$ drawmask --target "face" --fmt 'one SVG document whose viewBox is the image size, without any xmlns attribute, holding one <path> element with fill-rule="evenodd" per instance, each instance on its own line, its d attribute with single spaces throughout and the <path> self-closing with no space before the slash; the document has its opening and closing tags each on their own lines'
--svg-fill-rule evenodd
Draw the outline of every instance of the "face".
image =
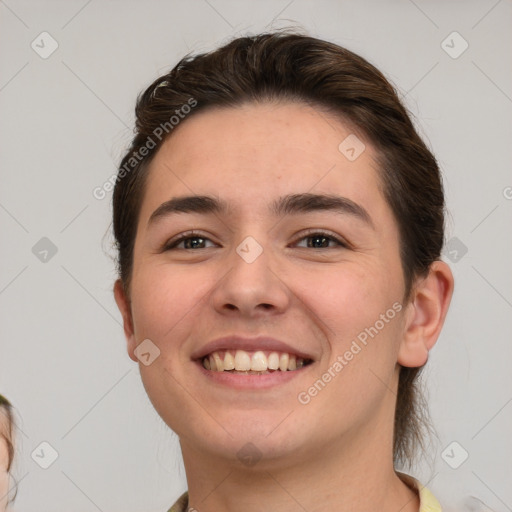
<svg viewBox="0 0 512 512">
<path fill-rule="evenodd" d="M 1 406 L 0 409 L 0 511 L 6 510 L 7 502 L 7 495 L 9 488 L 9 476 L 7 472 L 7 468 L 9 463 L 8 445 L 6 440 L 9 432 L 7 417 Z"/>
<path fill-rule="evenodd" d="M 342 121 L 303 104 L 253 104 L 199 113 L 182 123 L 156 154 L 150 168 L 137 229 L 131 286 L 130 326 L 126 329 L 130 357 L 138 362 L 134 349 L 145 339 L 151 340 L 148 365 L 140 363 L 140 373 L 149 398 L 164 421 L 179 435 L 184 452 L 235 459 L 248 450 L 256 451 L 268 461 L 291 461 L 348 445 L 392 426 L 395 395 L 389 390 L 397 383 L 397 357 L 404 327 L 404 281 L 399 253 L 399 236 L 396 222 L 381 190 L 374 151 L 369 143 L 355 160 L 340 151 L 339 146 L 352 132 Z M 230 369 L 235 358 L 236 368 L 266 368 L 281 365 L 286 369 L 253 374 L 211 370 L 219 358 Z M 211 202 L 190 201 L 176 213 L 168 201 L 187 196 L 210 196 Z M 212 211 L 214 200 L 226 206 Z M 320 196 L 305 202 L 303 194 Z M 304 365 L 293 371 L 293 359 Z M 338 200 L 326 203 L 325 195 Z M 211 356 L 205 364 L 202 356 Z"/>
</svg>

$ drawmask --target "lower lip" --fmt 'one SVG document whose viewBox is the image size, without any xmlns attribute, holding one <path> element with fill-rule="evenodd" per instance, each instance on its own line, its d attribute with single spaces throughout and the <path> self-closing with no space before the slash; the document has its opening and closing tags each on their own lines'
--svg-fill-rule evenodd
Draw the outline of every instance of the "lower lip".
<svg viewBox="0 0 512 512">
<path fill-rule="evenodd" d="M 236 389 L 266 389 L 289 382 L 296 377 L 304 374 L 315 363 L 312 363 L 299 369 L 291 371 L 275 371 L 269 374 L 255 375 L 238 374 L 224 371 L 222 372 L 207 370 L 204 368 L 201 361 L 197 361 L 196 364 L 203 375 L 204 375 L 213 382 Z"/>
</svg>

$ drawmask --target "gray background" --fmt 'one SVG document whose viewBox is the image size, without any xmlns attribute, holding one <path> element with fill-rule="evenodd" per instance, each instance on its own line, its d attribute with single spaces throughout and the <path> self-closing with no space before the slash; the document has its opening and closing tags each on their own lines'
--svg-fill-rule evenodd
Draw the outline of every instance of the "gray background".
<svg viewBox="0 0 512 512">
<path fill-rule="evenodd" d="M 92 191 L 112 175 L 131 136 L 135 95 L 186 53 L 210 50 L 236 35 L 294 25 L 360 53 L 384 71 L 402 93 L 423 135 L 437 156 L 444 173 L 449 211 L 446 260 L 451 263 L 457 284 L 447 324 L 430 357 L 427 373 L 432 414 L 440 437 L 431 448 L 432 457 L 413 472 L 447 505 L 461 509 L 469 495 L 480 499 L 495 511 L 512 510 L 511 464 L 512 398 L 511 373 L 512 241 L 510 234 L 512 215 L 511 135 L 512 91 L 512 4 L 511 0 L 451 1 L 230 1 L 226 0 L 158 1 L 0 1 L 0 159 L 1 163 L 0 224 L 2 234 L 0 276 L 0 389 L 16 406 L 19 424 L 15 477 L 21 483 L 13 511 L 87 511 L 162 512 L 187 488 L 177 438 L 155 413 L 141 384 L 138 367 L 126 354 L 124 337 L 111 289 L 115 277 L 110 229 L 111 201 L 94 199 Z M 44 60 L 40 55 L 52 45 L 44 30 L 59 44 L 57 50 Z M 39 443 L 48 442 L 59 456 L 46 470 L 40 465 L 51 462 L 51 449 Z"/>
</svg>

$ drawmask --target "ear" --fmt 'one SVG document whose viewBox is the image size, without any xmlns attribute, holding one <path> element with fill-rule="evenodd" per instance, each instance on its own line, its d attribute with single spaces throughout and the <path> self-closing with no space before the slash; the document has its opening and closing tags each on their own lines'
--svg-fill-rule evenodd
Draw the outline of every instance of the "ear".
<svg viewBox="0 0 512 512">
<path fill-rule="evenodd" d="M 135 356 L 134 351 L 137 345 L 134 334 L 133 321 L 131 310 L 131 306 L 129 298 L 126 295 L 122 282 L 119 278 L 114 285 L 114 297 L 123 319 L 124 332 L 126 337 L 128 354 L 133 361 L 138 362 L 138 358 Z"/>
<path fill-rule="evenodd" d="M 404 332 L 398 355 L 398 364 L 407 367 L 420 367 L 427 362 L 429 352 L 435 344 L 438 338 L 446 316 L 452 296 L 454 285 L 453 275 L 448 265 L 442 261 L 436 261 L 431 265 L 428 275 L 415 284 L 412 298 L 406 309 Z"/>
</svg>

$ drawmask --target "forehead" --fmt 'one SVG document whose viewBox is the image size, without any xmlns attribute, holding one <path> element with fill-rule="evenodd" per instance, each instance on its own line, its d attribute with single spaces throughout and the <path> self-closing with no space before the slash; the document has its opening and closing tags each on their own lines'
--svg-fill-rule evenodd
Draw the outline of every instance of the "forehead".
<svg viewBox="0 0 512 512">
<path fill-rule="evenodd" d="M 234 213 L 250 212 L 254 215 L 264 211 L 271 197 L 300 192 L 323 193 L 339 193 L 359 203 L 368 203 L 376 215 L 383 215 L 386 206 L 380 190 L 380 180 L 373 148 L 347 124 L 327 112 L 302 103 L 273 103 L 255 104 L 251 103 L 235 107 L 210 109 L 196 113 L 183 121 L 163 144 L 151 162 L 140 219 L 147 219 L 154 208 L 172 196 L 210 194 L 221 196 L 230 202 Z M 346 153 L 347 146 L 355 151 Z"/>
</svg>

